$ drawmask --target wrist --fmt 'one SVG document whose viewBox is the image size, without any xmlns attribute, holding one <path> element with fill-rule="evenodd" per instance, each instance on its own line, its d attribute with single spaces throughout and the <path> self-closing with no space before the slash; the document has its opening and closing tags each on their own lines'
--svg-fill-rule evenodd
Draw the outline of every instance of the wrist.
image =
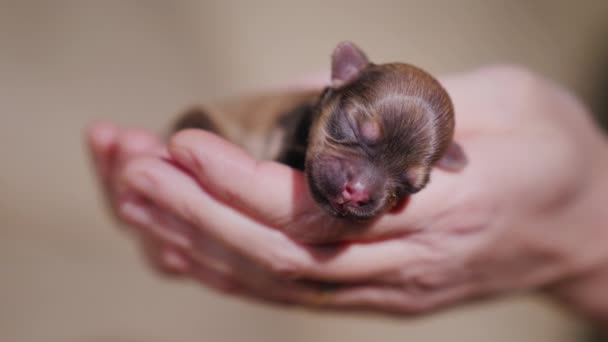
<svg viewBox="0 0 608 342">
<path fill-rule="evenodd" d="M 594 180 L 589 188 L 589 194 L 583 204 L 586 212 L 580 226 L 580 234 L 585 234 L 587 243 L 575 247 L 583 254 L 592 254 L 594 262 L 588 264 L 578 272 L 571 274 L 548 288 L 548 292 L 552 297 L 572 311 L 591 321 L 595 322 L 604 327 L 608 327 L 608 208 L 605 203 L 608 192 L 608 143 L 604 142 L 599 152 L 595 169 L 592 173 Z"/>
</svg>

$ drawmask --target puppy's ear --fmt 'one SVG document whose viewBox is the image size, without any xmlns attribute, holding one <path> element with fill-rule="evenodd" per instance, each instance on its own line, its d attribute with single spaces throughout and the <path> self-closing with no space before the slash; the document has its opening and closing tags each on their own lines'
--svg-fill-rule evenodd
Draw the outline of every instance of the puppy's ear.
<svg viewBox="0 0 608 342">
<path fill-rule="evenodd" d="M 364 68 L 370 64 L 370 63 L 366 55 L 355 45 L 351 42 L 346 41 L 338 44 L 334 50 L 332 56 L 331 81 L 331 85 L 333 88 L 337 88 L 356 79 Z"/>
<path fill-rule="evenodd" d="M 443 157 L 436 164 L 436 166 L 446 171 L 451 172 L 458 172 L 462 170 L 467 164 L 467 158 L 461 146 L 457 142 L 453 142 L 450 146 Z"/>
</svg>

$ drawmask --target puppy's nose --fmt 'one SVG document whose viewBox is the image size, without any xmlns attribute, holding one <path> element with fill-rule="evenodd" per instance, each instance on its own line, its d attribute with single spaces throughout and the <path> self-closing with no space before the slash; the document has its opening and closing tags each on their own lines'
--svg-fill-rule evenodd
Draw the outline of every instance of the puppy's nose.
<svg viewBox="0 0 608 342">
<path fill-rule="evenodd" d="M 339 196 L 338 200 L 339 204 L 348 204 L 356 206 L 364 206 L 370 202 L 371 194 L 370 195 L 371 190 L 369 186 L 365 184 L 360 181 L 349 181 L 344 185 L 343 190 Z"/>
</svg>

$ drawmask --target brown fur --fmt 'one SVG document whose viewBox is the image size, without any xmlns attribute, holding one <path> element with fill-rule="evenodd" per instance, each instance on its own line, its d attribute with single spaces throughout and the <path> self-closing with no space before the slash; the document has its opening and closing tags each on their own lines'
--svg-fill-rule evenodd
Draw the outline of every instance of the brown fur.
<svg viewBox="0 0 608 342">
<path fill-rule="evenodd" d="M 337 153 L 345 153 L 343 146 L 332 144 L 327 135 L 328 119 L 337 107 L 342 106 L 344 111 L 360 111 L 360 116 L 373 121 L 380 126 L 386 140 L 395 140 L 384 142 L 387 154 L 401 154 L 398 158 L 384 155 L 385 160 L 398 160 L 413 167 L 420 167 L 425 169 L 415 175 L 418 188 L 426 183 L 429 171 L 427 167 L 439 161 L 452 142 L 454 127 L 454 113 L 452 103 L 446 91 L 434 78 L 424 71 L 412 65 L 400 63 L 392 63 L 380 65 L 371 65 L 365 69 L 356 81 L 337 90 L 340 94 L 340 103 L 336 101 L 323 105 L 310 130 L 316 133 L 310 137 L 309 153 L 311 157 L 319 151 L 327 148 L 335 149 Z M 392 101 L 397 102 L 408 115 L 405 117 L 399 113 L 394 117 L 378 111 L 391 106 L 381 104 L 382 101 L 388 102 Z M 409 146 L 407 150 L 390 149 L 399 146 Z M 399 130 L 388 136 L 390 128 L 399 128 Z M 389 112 L 395 108 L 387 108 Z"/>
</svg>

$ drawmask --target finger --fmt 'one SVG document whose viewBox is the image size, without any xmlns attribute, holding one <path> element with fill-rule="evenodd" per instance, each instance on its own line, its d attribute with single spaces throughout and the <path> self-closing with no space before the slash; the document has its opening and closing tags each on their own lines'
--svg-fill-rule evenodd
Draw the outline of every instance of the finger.
<svg viewBox="0 0 608 342">
<path fill-rule="evenodd" d="M 161 252 L 161 259 L 165 267 L 171 270 L 176 273 L 183 274 L 187 273 L 191 267 L 190 262 L 186 256 L 178 250 L 171 248 L 164 248 Z"/>
<path fill-rule="evenodd" d="M 422 192 L 414 196 L 403 211 L 396 213 L 388 213 L 379 220 L 365 224 L 357 223 L 332 217 L 319 208 L 311 197 L 303 174 L 286 166 L 273 162 L 258 162 L 241 149 L 210 133 L 190 130 L 176 134 L 169 144 L 169 152 L 176 161 L 194 174 L 198 181 L 211 193 L 225 203 L 247 214 L 257 220 L 284 231 L 300 241 L 319 243 L 346 240 L 364 240 L 377 239 L 427 228 L 447 208 L 461 200 L 469 191 L 463 191 L 463 180 L 466 176 L 467 170 L 458 175 L 441 172 L 433 172 L 433 183 Z"/>
<path fill-rule="evenodd" d="M 149 202 L 139 198 L 132 198 L 121 205 L 120 210 L 123 220 L 137 228 L 139 233 L 147 239 L 155 241 L 167 250 L 163 258 L 166 263 L 185 263 L 179 260 L 188 257 L 190 263 L 194 262 L 225 277 L 232 276 L 233 270 L 233 265 L 239 262 L 235 256 L 228 253 L 218 244 L 202 234 L 193 232 L 192 227 L 173 215 Z"/>
<path fill-rule="evenodd" d="M 162 156 L 164 147 L 160 139 L 157 135 L 142 129 L 131 128 L 121 130 L 118 136 L 114 153 L 113 164 L 111 164 L 106 189 L 109 195 L 108 199 L 114 211 L 120 216 L 120 206 L 125 202 L 131 200 L 132 195 L 125 190 L 125 186 L 122 182 L 121 174 L 126 164 L 135 159 L 144 156 Z"/>
<path fill-rule="evenodd" d="M 446 289 L 439 291 L 421 293 L 417 291 L 408 291 L 406 288 L 368 285 L 339 288 L 332 291 L 315 291 L 287 288 L 283 291 L 291 291 L 291 293 L 283 295 L 289 296 L 301 304 L 325 309 L 344 310 L 361 310 L 402 315 L 418 315 L 430 312 L 468 298 L 472 295 L 472 288 L 467 285 Z"/>
<path fill-rule="evenodd" d="M 133 226 L 139 228 L 140 233 L 152 236 L 156 240 L 160 241 L 164 244 L 183 250 L 189 250 L 192 246 L 193 233 L 191 227 L 147 201 L 140 198 L 132 197 L 129 200 L 121 204 L 119 211 L 122 219 Z"/>
<path fill-rule="evenodd" d="M 103 184 L 106 184 L 109 177 L 109 173 L 112 167 L 114 154 L 117 144 L 117 140 L 121 130 L 110 122 L 98 122 L 89 126 L 85 132 L 88 147 L 98 176 Z"/>
<path fill-rule="evenodd" d="M 124 164 L 127 160 L 139 155 L 150 155 L 159 154 L 162 147 L 160 139 L 153 134 L 141 129 L 122 129 L 109 122 L 98 122 L 91 125 L 86 131 L 86 135 L 88 146 L 92 156 L 96 171 L 106 196 L 113 209 L 116 206 L 115 199 L 117 192 L 119 192 L 118 185 L 114 179 L 120 166 Z"/>
<path fill-rule="evenodd" d="M 140 234 L 139 238 L 141 242 L 141 246 L 144 257 L 147 263 L 156 271 L 160 274 L 167 276 L 181 276 L 186 274 L 191 271 L 192 266 L 186 255 L 175 249 L 164 245 L 158 241 L 145 234 Z"/>
<path fill-rule="evenodd" d="M 246 291 L 235 281 L 231 278 L 205 265 L 197 265 L 189 275 L 193 279 L 203 285 L 211 288 L 222 293 L 229 293 L 235 295 L 243 295 Z"/>
<path fill-rule="evenodd" d="M 144 129 L 131 128 L 123 130 L 118 138 L 117 149 L 117 159 L 122 163 L 126 162 L 134 157 L 143 156 L 161 155 L 163 150 L 163 144 L 159 136 Z"/>
<path fill-rule="evenodd" d="M 352 281 L 369 278 L 402 267 L 430 262 L 441 256 L 432 245 L 418 242 L 414 239 L 393 239 L 368 243 L 352 243 L 338 250 L 330 248 L 314 248 L 296 243 L 284 234 L 268 227 L 243 215 L 213 198 L 201 189 L 195 180 L 173 166 L 159 159 L 148 158 L 138 160 L 127 169 L 125 175 L 126 183 L 141 196 L 176 215 L 181 219 L 191 224 L 229 248 L 238 252 L 276 274 L 286 277 L 303 277 L 315 279 Z"/>
<path fill-rule="evenodd" d="M 357 310 L 372 311 L 395 314 L 419 314 L 440 308 L 454 302 L 469 298 L 474 292 L 474 288 L 470 282 L 453 282 L 450 286 L 436 287 L 421 286 L 416 281 L 406 281 L 402 284 L 391 286 L 379 284 L 365 284 L 351 285 L 343 283 L 322 283 L 310 281 L 297 281 L 279 278 L 272 274 L 245 262 L 238 261 L 238 258 L 225 258 L 231 261 L 229 267 L 232 271 L 226 272 L 210 267 L 205 264 L 196 264 L 195 270 L 190 274 L 200 282 L 222 292 L 272 303 L 298 305 L 320 309 L 343 310 Z"/>
<path fill-rule="evenodd" d="M 401 289 L 380 286 L 368 285 L 361 285 L 328 290 L 323 288 L 316 289 L 311 287 L 301 288 L 285 287 L 282 291 L 281 295 L 289 298 L 292 302 L 318 309 L 347 311 L 357 310 L 361 311 L 380 312 L 400 314 L 408 313 L 413 311 L 415 305 Z"/>
<path fill-rule="evenodd" d="M 417 287 L 399 286 L 389 286 L 369 284 L 350 285 L 346 284 L 317 284 L 310 282 L 302 282 L 277 279 L 268 274 L 253 273 L 248 269 L 240 270 L 234 273 L 237 277 L 227 277 L 206 268 L 204 273 L 205 279 L 199 279 L 205 284 L 218 288 L 223 292 L 230 292 L 237 295 L 272 303 L 296 305 L 317 309 L 345 311 L 351 312 L 355 310 L 403 315 L 419 315 L 445 307 L 456 302 L 466 300 L 474 295 L 474 287 L 464 283 L 454 287 L 428 291 Z"/>
<path fill-rule="evenodd" d="M 113 178 L 117 168 L 117 155 L 119 143 L 119 139 L 122 132 L 120 128 L 109 122 L 96 122 L 86 129 L 86 137 L 88 146 L 93 162 L 94 166 L 107 208 L 115 218 L 119 216 L 116 211 L 116 203 L 115 198 L 116 193 Z"/>
</svg>

